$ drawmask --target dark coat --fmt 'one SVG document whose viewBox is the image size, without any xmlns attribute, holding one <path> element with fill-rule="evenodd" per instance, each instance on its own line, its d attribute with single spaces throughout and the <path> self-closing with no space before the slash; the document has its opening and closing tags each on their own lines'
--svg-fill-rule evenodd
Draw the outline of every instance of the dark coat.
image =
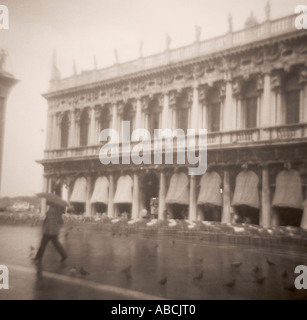
<svg viewBox="0 0 307 320">
<path fill-rule="evenodd" d="M 47 212 L 46 213 L 46 217 L 43 224 L 43 234 L 50 235 L 58 235 L 61 225 L 62 224 L 63 224 L 62 216 L 62 212 L 54 207 L 51 206 Z"/>
</svg>

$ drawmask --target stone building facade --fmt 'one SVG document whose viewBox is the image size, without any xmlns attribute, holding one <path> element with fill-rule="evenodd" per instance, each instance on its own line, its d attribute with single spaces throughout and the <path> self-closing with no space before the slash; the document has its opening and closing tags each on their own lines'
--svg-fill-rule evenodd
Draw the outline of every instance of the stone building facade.
<svg viewBox="0 0 307 320">
<path fill-rule="evenodd" d="M 68 187 L 68 195 L 77 212 L 89 215 L 103 211 L 110 217 L 115 217 L 127 211 L 133 219 L 141 217 L 143 208 L 150 212 L 153 199 L 158 203 L 155 213 L 160 220 L 168 215 L 177 218 L 216 220 L 226 223 L 233 221 L 254 223 L 267 227 L 275 225 L 302 224 L 303 202 L 306 197 L 307 113 L 307 31 L 295 29 L 295 14 L 271 21 L 268 7 L 265 21 L 258 24 L 252 15 L 241 30 L 233 32 L 230 16 L 228 33 L 216 38 L 200 41 L 198 31 L 193 44 L 177 49 L 166 48 L 164 52 L 125 63 L 117 63 L 109 68 L 86 71 L 62 79 L 54 61 L 50 90 L 44 95 L 49 104 L 47 138 L 44 159 L 40 161 L 44 168 L 44 190 L 61 194 L 63 186 Z M 207 129 L 207 151 L 208 171 L 202 176 L 188 175 L 187 165 L 148 164 L 138 165 L 133 164 L 103 165 L 99 160 L 99 154 L 102 144 L 99 140 L 99 133 L 106 128 L 112 128 L 120 132 L 122 121 L 130 121 L 133 128 L 146 128 L 152 133 L 156 128 Z"/>
</svg>

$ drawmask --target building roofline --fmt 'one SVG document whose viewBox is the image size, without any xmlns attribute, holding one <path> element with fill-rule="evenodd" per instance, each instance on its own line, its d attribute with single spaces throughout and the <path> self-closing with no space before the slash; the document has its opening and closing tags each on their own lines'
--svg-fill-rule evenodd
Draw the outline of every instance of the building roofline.
<svg viewBox="0 0 307 320">
<path fill-rule="evenodd" d="M 60 89 L 42 94 L 43 97 L 48 100 L 49 98 L 56 97 L 82 90 L 88 90 L 99 86 L 110 85 L 130 79 L 143 77 L 152 74 L 156 74 L 177 68 L 183 65 L 198 63 L 210 59 L 214 59 L 218 57 L 224 57 L 232 54 L 250 50 L 271 44 L 275 42 L 284 41 L 296 38 L 307 36 L 306 30 L 296 30 L 289 33 L 276 35 L 278 36 L 265 38 L 235 46 L 224 48 L 218 51 L 212 52 L 188 59 L 150 68 L 136 71 L 121 76 L 119 75 L 105 79 L 95 81 Z M 61 80 L 73 79 L 75 78 L 74 76 L 65 78 Z"/>
</svg>

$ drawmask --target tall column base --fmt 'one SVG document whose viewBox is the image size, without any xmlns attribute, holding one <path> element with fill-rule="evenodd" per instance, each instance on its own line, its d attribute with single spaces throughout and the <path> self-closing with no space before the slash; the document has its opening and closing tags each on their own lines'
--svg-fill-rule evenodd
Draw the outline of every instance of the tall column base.
<svg viewBox="0 0 307 320">
<path fill-rule="evenodd" d="M 165 218 L 164 211 L 165 213 L 166 205 L 165 201 L 166 195 L 166 189 L 165 174 L 166 173 L 162 172 L 160 174 L 160 179 L 159 196 L 159 203 L 158 220 L 159 218 L 161 220 Z"/>
<path fill-rule="evenodd" d="M 131 214 L 132 219 L 137 219 L 139 216 L 139 189 L 138 176 L 139 175 L 135 174 L 133 176 L 133 195 L 132 212 L 132 216 Z"/>
<path fill-rule="evenodd" d="M 196 221 L 197 212 L 196 199 L 196 179 L 195 175 L 191 175 L 190 180 L 190 186 L 189 205 L 189 220 L 194 221 Z"/>
<path fill-rule="evenodd" d="M 90 201 L 91 197 L 92 187 L 92 179 L 89 175 L 87 178 L 87 194 L 85 208 L 85 216 L 90 216 L 91 214 L 92 205 Z"/>
<path fill-rule="evenodd" d="M 113 175 L 110 175 L 109 180 L 109 186 L 108 203 L 108 209 L 107 214 L 109 218 L 113 218 L 115 216 L 114 207 L 114 200 L 113 202 L 114 196 L 114 179 Z"/>
<path fill-rule="evenodd" d="M 269 176 L 269 172 L 267 167 L 262 168 L 262 195 L 261 200 L 262 204 L 261 209 L 261 214 L 260 225 L 266 228 L 269 228 L 271 224 L 271 212 L 270 195 Z"/>
<path fill-rule="evenodd" d="M 224 170 L 223 187 L 223 202 L 222 221 L 220 221 L 224 224 L 227 224 L 231 222 L 230 205 L 231 207 L 230 194 L 230 187 L 229 170 L 227 169 Z"/>
</svg>

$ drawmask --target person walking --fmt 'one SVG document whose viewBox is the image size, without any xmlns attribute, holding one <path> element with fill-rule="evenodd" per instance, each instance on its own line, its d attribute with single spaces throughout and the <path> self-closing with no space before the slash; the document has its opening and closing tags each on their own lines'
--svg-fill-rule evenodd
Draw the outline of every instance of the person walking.
<svg viewBox="0 0 307 320">
<path fill-rule="evenodd" d="M 43 235 L 41 241 L 40 246 L 33 260 L 37 262 L 41 262 L 45 250 L 50 240 L 59 253 L 61 257 L 61 262 L 63 262 L 67 259 L 67 255 L 63 247 L 59 241 L 58 236 L 60 228 L 63 223 L 62 215 L 64 212 L 64 207 L 55 203 L 46 201 L 49 208 L 46 213 L 46 217 L 43 224 Z"/>
</svg>

